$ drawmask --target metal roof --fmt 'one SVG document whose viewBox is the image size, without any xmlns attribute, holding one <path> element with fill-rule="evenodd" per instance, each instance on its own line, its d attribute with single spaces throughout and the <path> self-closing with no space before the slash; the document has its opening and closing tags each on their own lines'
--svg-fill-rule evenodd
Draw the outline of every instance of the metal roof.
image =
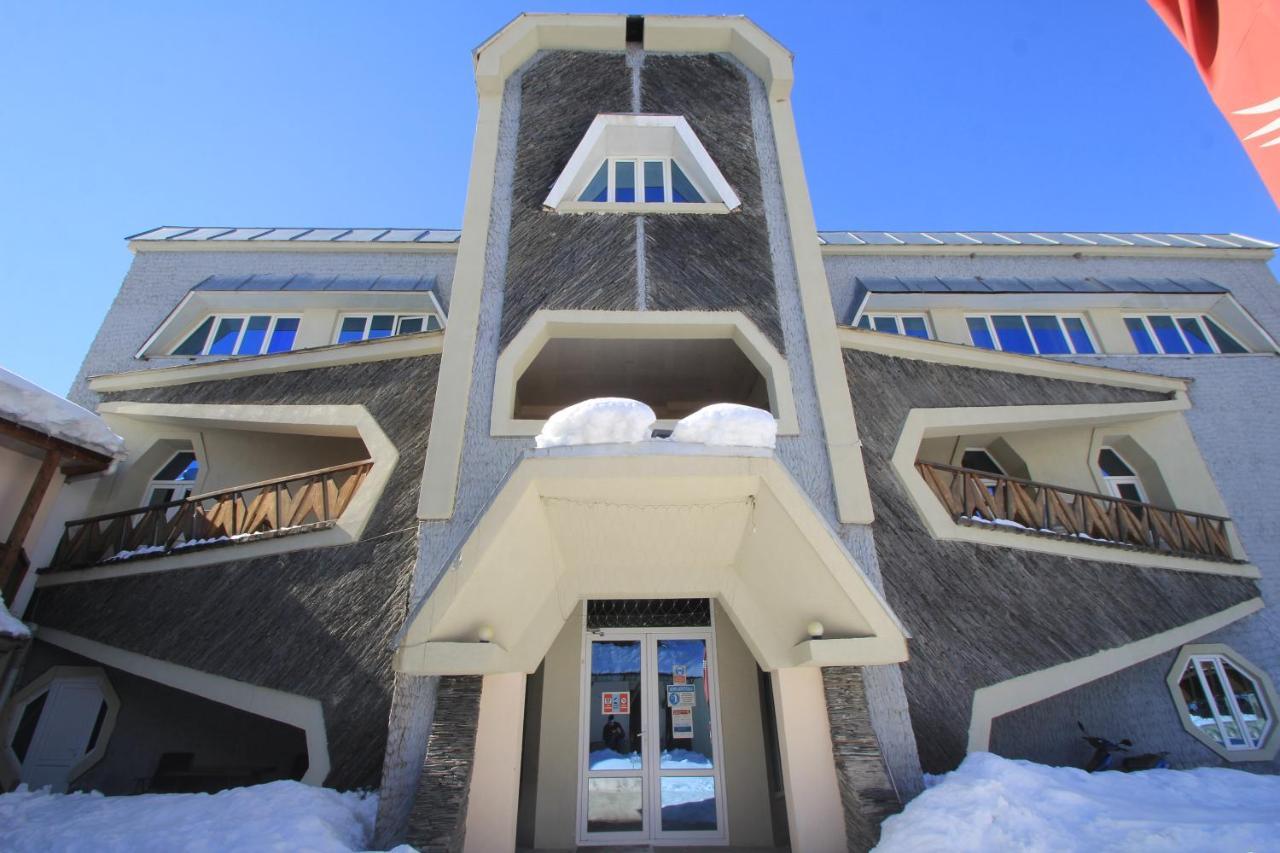
<svg viewBox="0 0 1280 853">
<path fill-rule="evenodd" d="M 199 291 L 341 291 L 345 292 L 362 291 L 426 292 L 434 289 L 436 281 L 435 275 L 417 276 L 368 276 L 251 274 L 247 275 L 212 275 L 199 282 L 193 289 Z"/>
<path fill-rule="evenodd" d="M 1229 292 L 1224 288 L 1203 278 L 1176 279 L 1164 278 L 1137 278 L 1118 276 L 1099 278 L 1089 277 L 1081 278 L 1042 277 L 1030 278 L 1000 277 L 859 277 L 854 280 L 860 289 L 874 293 L 1149 293 L 1174 294 L 1219 294 Z"/>
<path fill-rule="evenodd" d="M 271 228 L 163 226 L 129 236 L 129 241 L 164 241 L 175 242 L 198 241 L 309 242 L 444 243 L 457 243 L 462 231 L 455 229 L 364 228 Z"/>
<path fill-rule="evenodd" d="M 909 245 L 932 246 L 1025 246 L 1110 247 L 1250 249 L 1276 249 L 1276 244 L 1237 234 L 1094 232 L 1005 232 L 980 231 L 958 232 L 818 231 L 821 245 L 842 246 L 892 246 Z"/>
</svg>

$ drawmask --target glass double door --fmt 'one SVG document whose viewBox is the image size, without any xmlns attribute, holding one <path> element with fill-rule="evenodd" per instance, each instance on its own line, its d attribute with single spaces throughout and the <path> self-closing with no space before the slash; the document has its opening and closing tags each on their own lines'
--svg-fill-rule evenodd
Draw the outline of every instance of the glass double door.
<svg viewBox="0 0 1280 853">
<path fill-rule="evenodd" d="M 724 791 L 721 778 L 722 756 L 714 647 L 711 630 L 702 629 L 601 630 L 588 633 L 584 657 L 578 836 L 582 843 L 662 842 L 719 843 L 726 839 Z"/>
</svg>

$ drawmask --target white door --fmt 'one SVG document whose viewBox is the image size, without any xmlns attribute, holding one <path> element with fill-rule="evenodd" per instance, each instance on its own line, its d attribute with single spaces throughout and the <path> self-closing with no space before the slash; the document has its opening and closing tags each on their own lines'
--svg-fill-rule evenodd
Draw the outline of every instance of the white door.
<svg viewBox="0 0 1280 853">
<path fill-rule="evenodd" d="M 70 781 L 70 771 L 89 751 L 92 736 L 105 701 L 99 681 L 95 678 L 57 678 L 51 684 L 22 767 L 20 780 L 34 789 L 49 785 L 55 793 L 65 791 Z"/>
<path fill-rule="evenodd" d="M 578 837 L 582 844 L 658 843 L 685 844 L 723 844 L 727 839 L 726 806 L 721 774 L 723 759 L 713 633 L 707 628 L 591 630 L 585 639 L 583 666 L 583 706 L 581 720 Z"/>
</svg>

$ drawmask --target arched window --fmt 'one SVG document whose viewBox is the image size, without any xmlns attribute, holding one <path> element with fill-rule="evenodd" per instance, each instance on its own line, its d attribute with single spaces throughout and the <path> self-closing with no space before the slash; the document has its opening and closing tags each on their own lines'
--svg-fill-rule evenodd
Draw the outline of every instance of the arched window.
<svg viewBox="0 0 1280 853">
<path fill-rule="evenodd" d="M 146 503 L 150 506 L 183 499 L 190 493 L 199 474 L 199 463 L 194 453 L 190 451 L 179 451 L 173 455 L 167 463 L 161 467 L 149 484 Z"/>
<path fill-rule="evenodd" d="M 1111 447 L 1104 447 L 1100 450 L 1097 462 L 1107 489 L 1113 496 L 1132 501 L 1147 502 L 1146 493 L 1135 470 Z"/>
</svg>

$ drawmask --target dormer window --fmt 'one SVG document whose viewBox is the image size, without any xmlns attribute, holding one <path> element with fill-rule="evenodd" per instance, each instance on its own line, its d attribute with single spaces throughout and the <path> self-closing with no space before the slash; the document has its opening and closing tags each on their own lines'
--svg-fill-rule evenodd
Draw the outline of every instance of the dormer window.
<svg viewBox="0 0 1280 853">
<path fill-rule="evenodd" d="M 661 212 L 726 213 L 741 205 L 737 196 L 683 116 L 635 114 L 604 114 L 596 117 L 553 186 L 543 205 L 561 213 L 657 213 Z"/>
<path fill-rule="evenodd" d="M 205 318 L 187 338 L 173 350 L 173 355 L 254 355 L 290 351 L 293 347 L 300 322 L 299 318 L 269 315 L 212 315 Z"/>
</svg>

